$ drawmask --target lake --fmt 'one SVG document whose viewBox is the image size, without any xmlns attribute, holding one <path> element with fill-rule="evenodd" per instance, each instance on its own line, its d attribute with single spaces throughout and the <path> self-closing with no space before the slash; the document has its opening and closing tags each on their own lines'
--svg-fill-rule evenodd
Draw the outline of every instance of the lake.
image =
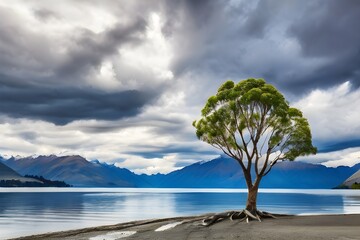
<svg viewBox="0 0 360 240">
<path fill-rule="evenodd" d="M 113 188 L 0 188 L 0 239 L 3 239 L 41 233 L 120 223 L 134 220 L 192 215 L 238 209 L 242 209 L 246 201 L 246 189 L 165 189 Z M 269 212 L 293 214 L 337 214 L 360 213 L 360 191 L 354 190 L 337 190 L 261 189 L 258 198 L 258 208 Z"/>
</svg>

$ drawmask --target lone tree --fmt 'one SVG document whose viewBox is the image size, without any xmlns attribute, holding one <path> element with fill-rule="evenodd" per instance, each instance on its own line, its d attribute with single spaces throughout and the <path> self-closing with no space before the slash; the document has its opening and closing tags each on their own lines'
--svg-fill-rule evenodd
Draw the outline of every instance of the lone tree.
<svg viewBox="0 0 360 240">
<path fill-rule="evenodd" d="M 273 215 L 257 210 L 257 196 L 260 183 L 263 177 L 267 175 L 278 161 L 288 160 L 293 161 L 299 156 L 315 154 L 317 150 L 312 144 L 311 132 L 308 122 L 303 116 L 300 110 L 290 107 L 282 94 L 273 86 L 267 83 L 262 79 L 247 79 L 236 84 L 232 81 L 226 81 L 218 90 L 217 94 L 209 98 L 201 113 L 202 119 L 192 122 L 196 130 L 196 134 L 199 139 L 219 149 L 240 164 L 248 189 L 248 195 L 245 209 L 240 212 L 229 212 L 216 215 L 204 220 L 204 223 L 210 224 L 227 217 L 234 218 L 240 218 L 244 220 L 255 219 L 260 221 L 260 217 L 273 217 Z"/>
</svg>

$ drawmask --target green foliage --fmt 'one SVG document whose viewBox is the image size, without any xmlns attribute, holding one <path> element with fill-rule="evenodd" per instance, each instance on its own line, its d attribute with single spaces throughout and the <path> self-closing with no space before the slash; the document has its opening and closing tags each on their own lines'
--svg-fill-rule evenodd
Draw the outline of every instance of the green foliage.
<svg viewBox="0 0 360 240">
<path fill-rule="evenodd" d="M 354 182 L 351 186 L 351 189 L 360 189 L 360 183 L 355 182 L 355 184 Z"/>
<path fill-rule="evenodd" d="M 249 162 L 254 161 L 258 162 L 259 159 L 265 159 L 265 165 L 271 163 L 271 166 L 279 160 L 295 160 L 298 156 L 302 156 L 316 153 L 317 149 L 312 144 L 312 138 L 310 128 L 308 122 L 303 116 L 302 112 L 295 108 L 290 107 L 284 97 L 274 86 L 267 84 L 265 80 L 261 79 L 247 79 L 236 84 L 232 81 L 227 81 L 221 85 L 216 94 L 210 97 L 201 112 L 203 116 L 198 121 L 194 121 L 193 125 L 196 129 L 196 134 L 199 139 L 208 143 L 241 162 L 246 158 Z M 270 161 L 270 157 L 277 154 L 277 156 Z M 265 169 L 258 175 L 265 174 Z"/>
</svg>

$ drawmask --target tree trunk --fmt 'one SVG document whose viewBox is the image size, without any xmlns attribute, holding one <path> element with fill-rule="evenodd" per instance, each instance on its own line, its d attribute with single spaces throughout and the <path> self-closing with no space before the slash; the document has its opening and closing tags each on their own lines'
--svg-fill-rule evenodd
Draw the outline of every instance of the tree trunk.
<svg viewBox="0 0 360 240">
<path fill-rule="evenodd" d="M 246 210 L 247 210 L 254 214 L 257 210 L 257 199 L 258 189 L 258 185 L 251 186 L 253 187 L 248 188 L 248 196 L 246 206 Z"/>
</svg>

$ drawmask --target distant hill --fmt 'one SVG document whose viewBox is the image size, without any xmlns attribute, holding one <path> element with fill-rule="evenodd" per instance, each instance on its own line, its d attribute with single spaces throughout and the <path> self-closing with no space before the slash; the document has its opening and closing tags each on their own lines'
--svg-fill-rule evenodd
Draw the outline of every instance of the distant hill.
<svg viewBox="0 0 360 240">
<path fill-rule="evenodd" d="M 343 186 L 350 188 L 354 187 L 354 183 L 355 184 L 359 185 L 360 183 L 360 170 L 359 170 L 356 172 L 344 181 L 342 185 Z M 358 187 L 357 185 L 356 187 Z"/>
<path fill-rule="evenodd" d="M 208 187 L 217 188 L 245 188 L 246 186 L 240 166 L 235 160 L 228 158 L 218 158 L 211 161 L 195 163 L 180 170 L 175 171 L 165 175 L 154 175 L 149 178 L 156 187 L 186 187 L 204 188 Z M 318 165 L 300 162 L 293 162 L 286 161 L 277 163 L 272 170 L 262 181 L 260 187 L 265 188 L 313 188 L 318 189 L 323 188 L 328 189 L 337 186 L 339 182 L 343 182 L 348 176 L 360 169 L 360 164 L 350 167 L 345 167 L 329 168 L 322 165 Z"/>
<path fill-rule="evenodd" d="M 21 176 L 21 175 L 12 169 L 1 162 L 0 163 L 0 180 L 6 181 L 7 180 L 15 180 L 23 182 L 39 182 L 41 181 L 31 178 L 29 178 Z"/>
<path fill-rule="evenodd" d="M 326 167 L 322 165 L 318 164 L 311 164 L 300 162 L 282 162 L 274 166 L 274 168 L 265 178 L 262 187 L 267 187 L 282 188 L 282 186 L 286 186 L 286 188 L 333 188 L 337 186 L 342 182 L 349 176 L 360 169 L 360 164 L 354 165 L 353 167 L 341 166 L 333 168 L 334 167 Z"/>
<path fill-rule="evenodd" d="M 125 168 L 121 168 L 96 161 L 90 162 L 80 156 L 67 156 L 59 157 L 53 155 L 49 156 L 44 156 L 23 158 L 17 159 L 13 158 L 3 161 L 9 166 L 23 175 L 28 174 L 42 176 L 51 180 L 59 180 L 64 181 L 74 186 L 87 187 L 133 187 L 188 188 L 244 188 L 246 187 L 242 172 L 238 163 L 233 159 L 221 157 L 207 162 L 199 162 L 188 166 L 168 174 L 143 175 L 137 175 Z M 333 168 L 312 164 L 300 162 L 286 162 L 279 162 L 263 180 L 260 187 L 265 188 L 313 188 L 318 189 L 322 188 L 329 189 L 337 186 L 351 175 L 360 169 L 360 164 L 350 167 L 342 167 Z"/>
<path fill-rule="evenodd" d="M 211 161 L 205 162 L 199 162 L 185 167 L 179 170 L 170 173 L 165 175 L 160 174 L 148 176 L 143 175 L 143 177 L 147 177 L 148 181 L 152 183 L 155 187 L 162 187 L 189 188 L 230 188 L 245 187 L 245 183 L 243 179 L 243 175 L 237 162 L 232 159 L 226 158 L 219 158 Z"/>
<path fill-rule="evenodd" d="M 49 156 L 44 156 L 20 158 L 21 159 L 11 158 L 3 162 L 7 165 L 23 175 L 36 175 L 44 177 L 51 180 L 61 180 L 74 186 L 83 187 L 137 187 L 142 180 L 137 175 L 126 169 L 116 167 L 112 165 L 102 164 L 98 162 L 90 162 L 78 155 L 72 156 L 63 156 L 59 157 L 54 155 Z M 144 182 L 140 185 L 146 185 Z"/>
<path fill-rule="evenodd" d="M 71 186 L 62 181 L 51 181 L 42 177 L 25 175 L 24 177 L 9 167 L 4 164 L 0 161 L 0 187 L 69 187 Z"/>
</svg>

